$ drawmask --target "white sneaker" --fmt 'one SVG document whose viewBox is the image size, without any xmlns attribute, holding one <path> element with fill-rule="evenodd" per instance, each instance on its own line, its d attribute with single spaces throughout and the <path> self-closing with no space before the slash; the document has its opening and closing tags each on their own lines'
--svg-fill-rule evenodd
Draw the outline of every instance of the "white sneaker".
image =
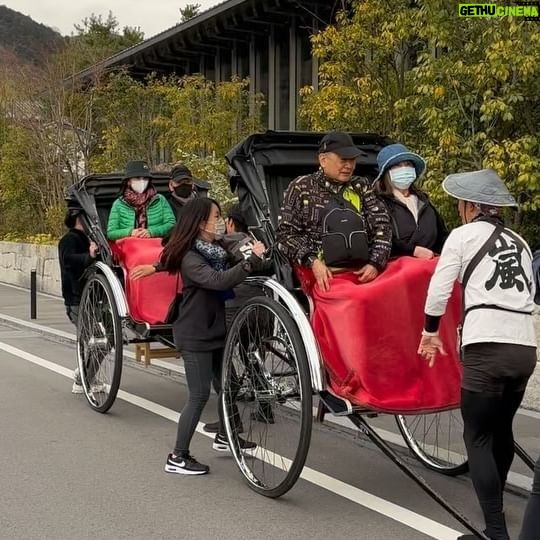
<svg viewBox="0 0 540 540">
<path fill-rule="evenodd" d="M 83 394 L 84 392 L 82 384 L 77 383 L 77 381 L 74 381 L 72 387 L 72 391 L 71 389 L 72 394 Z"/>
<path fill-rule="evenodd" d="M 91 384 L 90 391 L 92 393 L 104 393 L 108 392 L 108 388 L 107 385 L 100 383 L 96 383 L 92 385 Z"/>
<path fill-rule="evenodd" d="M 81 381 L 79 368 L 76 368 L 73 372 L 73 378 L 72 393 L 75 394 L 80 394 L 84 393 L 84 391 L 82 385 L 82 381 Z"/>
</svg>

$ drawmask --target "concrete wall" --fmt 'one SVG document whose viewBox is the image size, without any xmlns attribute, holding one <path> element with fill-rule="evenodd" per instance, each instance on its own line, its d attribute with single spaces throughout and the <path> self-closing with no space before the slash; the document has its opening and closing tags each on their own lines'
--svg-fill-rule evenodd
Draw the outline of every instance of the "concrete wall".
<svg viewBox="0 0 540 540">
<path fill-rule="evenodd" d="M 38 291 L 61 296 L 61 288 L 60 271 L 58 261 L 57 246 L 53 246 L 29 244 L 23 244 L 11 242 L 0 242 L 0 282 L 16 285 L 29 288 L 31 271 L 35 268 L 37 275 L 37 283 Z"/>
</svg>

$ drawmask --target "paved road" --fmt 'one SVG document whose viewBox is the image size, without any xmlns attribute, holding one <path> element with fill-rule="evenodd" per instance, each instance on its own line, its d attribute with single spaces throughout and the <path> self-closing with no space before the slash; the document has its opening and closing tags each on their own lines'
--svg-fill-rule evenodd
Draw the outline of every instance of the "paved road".
<svg viewBox="0 0 540 540">
<path fill-rule="evenodd" d="M 459 525 L 449 518 L 375 449 L 321 429 L 315 431 L 308 464 L 311 481 L 301 480 L 291 493 L 277 502 L 253 494 L 242 481 L 231 458 L 213 454 L 209 438 L 197 433 L 191 450 L 202 461 L 210 464 L 213 472 L 206 477 L 190 478 L 164 474 L 163 463 L 175 436 L 175 412 L 186 397 L 183 384 L 128 367 L 123 376 L 122 396 L 108 415 L 100 415 L 90 410 L 82 396 L 71 396 L 68 375 L 73 364 L 74 346 L 48 341 L 34 332 L 0 326 L 0 360 L 2 367 L 0 386 L 1 477 L 4 485 L 0 506 L 0 536 L 4 539 L 29 539 L 112 538 L 116 539 L 231 538 L 348 538 L 388 539 L 455 538 Z M 468 481 L 427 474 L 428 480 L 475 519 L 480 519 Z M 509 521 L 515 531 L 525 506 L 522 498 L 509 494 L 506 501 Z M 214 418 L 212 405 L 206 410 L 205 419 Z"/>
<path fill-rule="evenodd" d="M 328 428 L 315 428 L 304 478 L 281 500 L 270 500 L 254 494 L 244 483 L 231 458 L 212 452 L 210 439 L 200 432 L 195 435 L 191 452 L 213 469 L 209 476 L 192 478 L 163 473 L 164 460 L 174 441 L 179 408 L 185 400 L 185 388 L 179 380 L 132 367 L 124 368 L 120 397 L 107 415 L 99 415 L 88 408 L 84 397 L 71 395 L 69 375 L 74 366 L 74 344 L 51 341 L 19 319 L 20 325 L 0 324 L 0 409 L 0 437 L 2 493 L 0 500 L 0 539 L 154 539 L 298 538 L 421 539 L 425 538 L 454 539 L 463 528 L 434 503 L 377 450 L 364 441 Z M 476 522 L 482 520 L 468 478 L 448 478 L 417 468 L 432 485 Z M 55 299 L 40 298 L 38 324 L 52 325 L 57 333 L 72 331 Z M 23 317 L 25 293 L 0 286 L 0 319 Z M 517 421 L 520 438 L 531 451 L 538 451 L 539 414 L 524 412 Z M 515 538 L 525 505 L 525 498 L 508 492 L 506 496 L 507 518 Z M 215 401 L 207 407 L 203 420 L 215 419 Z M 526 481 L 527 470 L 516 463 L 515 473 Z"/>
</svg>

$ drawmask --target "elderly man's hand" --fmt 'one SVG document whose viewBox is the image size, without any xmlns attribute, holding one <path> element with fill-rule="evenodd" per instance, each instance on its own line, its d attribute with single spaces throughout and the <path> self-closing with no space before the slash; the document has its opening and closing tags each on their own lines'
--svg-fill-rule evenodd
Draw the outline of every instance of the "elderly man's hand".
<svg viewBox="0 0 540 540">
<path fill-rule="evenodd" d="M 325 292 L 329 290 L 330 286 L 330 281 L 333 277 L 331 272 L 325 264 L 325 263 L 318 259 L 314 261 L 312 266 L 312 270 L 318 286 Z"/>
<path fill-rule="evenodd" d="M 156 269 L 154 265 L 150 265 L 146 264 L 147 265 L 139 265 L 133 268 L 131 272 L 130 271 L 130 276 L 133 280 L 137 280 L 141 278 L 146 277 L 155 273 Z"/>
<path fill-rule="evenodd" d="M 358 281 L 361 283 L 367 283 L 372 281 L 378 276 L 379 272 L 372 264 L 367 264 L 359 270 L 353 273 L 358 276 Z"/>
</svg>

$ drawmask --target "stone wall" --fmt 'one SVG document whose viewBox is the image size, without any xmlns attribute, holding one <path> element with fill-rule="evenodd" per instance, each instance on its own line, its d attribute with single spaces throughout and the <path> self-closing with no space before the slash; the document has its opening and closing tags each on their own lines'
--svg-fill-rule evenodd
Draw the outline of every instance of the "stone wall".
<svg viewBox="0 0 540 540">
<path fill-rule="evenodd" d="M 57 246 L 40 245 L 9 242 L 0 242 L 0 282 L 16 285 L 29 289 L 31 270 L 36 269 L 38 291 L 61 296 L 61 289 L 60 272 L 58 260 Z"/>
</svg>

